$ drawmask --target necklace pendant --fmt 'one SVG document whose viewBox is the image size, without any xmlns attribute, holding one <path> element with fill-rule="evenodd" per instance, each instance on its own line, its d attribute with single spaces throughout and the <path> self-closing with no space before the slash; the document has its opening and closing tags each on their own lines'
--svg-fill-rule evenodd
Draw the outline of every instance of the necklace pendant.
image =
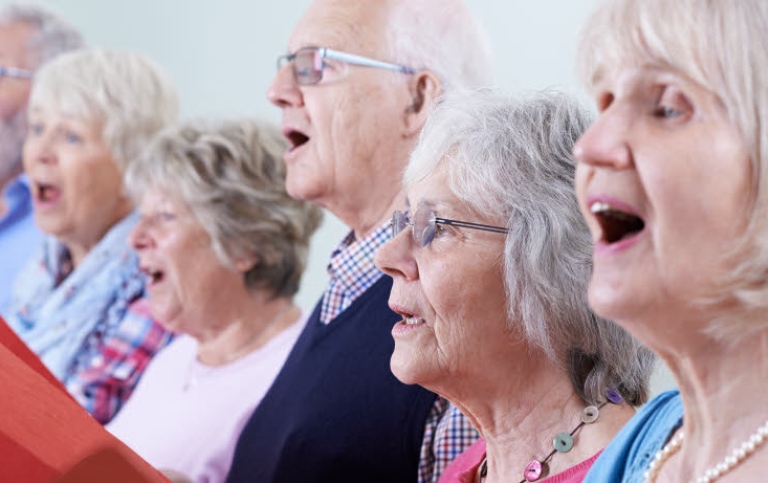
<svg viewBox="0 0 768 483">
<path fill-rule="evenodd" d="M 581 416 L 581 421 L 586 424 L 590 424 L 597 420 L 599 415 L 599 408 L 592 406 L 588 406 L 582 411 Z"/>
<path fill-rule="evenodd" d="M 541 478 L 543 471 L 543 467 L 542 463 L 536 460 L 532 460 L 526 467 L 523 475 L 526 481 L 530 482 L 534 482 Z"/>
<path fill-rule="evenodd" d="M 571 450 L 573 446 L 573 439 L 571 435 L 567 433 L 558 433 L 553 440 L 553 445 L 555 450 L 561 453 L 567 452 Z"/>
</svg>

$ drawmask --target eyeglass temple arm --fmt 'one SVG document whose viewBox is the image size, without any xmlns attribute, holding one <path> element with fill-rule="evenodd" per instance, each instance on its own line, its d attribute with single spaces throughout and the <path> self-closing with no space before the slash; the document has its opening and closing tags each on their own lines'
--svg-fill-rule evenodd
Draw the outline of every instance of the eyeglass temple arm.
<svg viewBox="0 0 768 483">
<path fill-rule="evenodd" d="M 376 60 L 365 57 L 347 53 L 341 52 L 326 48 L 322 48 L 320 51 L 323 57 L 362 66 L 386 69 L 409 74 L 414 74 L 416 71 L 410 68 L 404 66 Z"/>
<path fill-rule="evenodd" d="M 436 217 L 434 222 L 448 225 L 466 228 L 475 229 L 493 232 L 498 233 L 509 234 L 509 229 L 502 227 L 490 225 L 455 220 L 440 218 Z"/>
<path fill-rule="evenodd" d="M 34 74 L 33 72 L 28 70 L 12 67 L 0 67 L 0 77 L 5 76 L 19 78 L 24 78 L 29 79 L 33 78 Z"/>
</svg>

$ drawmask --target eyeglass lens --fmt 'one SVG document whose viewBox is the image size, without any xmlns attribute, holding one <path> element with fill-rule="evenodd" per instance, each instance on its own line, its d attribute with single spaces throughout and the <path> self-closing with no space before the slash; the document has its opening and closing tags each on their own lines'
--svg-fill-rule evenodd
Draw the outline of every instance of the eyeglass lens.
<svg viewBox="0 0 768 483">
<path fill-rule="evenodd" d="M 319 49 L 311 48 L 307 48 L 296 51 L 294 59 L 294 71 L 298 83 L 303 85 L 319 83 L 322 79 L 323 74 L 324 62 L 323 56 Z"/>
<path fill-rule="evenodd" d="M 409 211 L 396 211 L 393 213 L 392 228 L 392 236 L 394 237 L 404 230 L 408 225 L 412 225 L 413 235 L 414 240 L 422 247 L 426 247 L 433 239 L 436 229 L 436 216 L 433 210 L 426 206 L 421 206 L 411 219 Z"/>
</svg>

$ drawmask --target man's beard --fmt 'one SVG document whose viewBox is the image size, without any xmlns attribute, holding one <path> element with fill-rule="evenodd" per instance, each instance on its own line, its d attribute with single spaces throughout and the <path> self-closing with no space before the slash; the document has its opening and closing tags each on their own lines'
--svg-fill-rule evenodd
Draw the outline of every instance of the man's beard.
<svg viewBox="0 0 768 483">
<path fill-rule="evenodd" d="M 26 126 L 26 113 L 21 111 L 8 120 L 0 123 L 0 192 L 5 186 L 16 174 L 22 170 L 22 150 L 24 141 Z"/>
</svg>

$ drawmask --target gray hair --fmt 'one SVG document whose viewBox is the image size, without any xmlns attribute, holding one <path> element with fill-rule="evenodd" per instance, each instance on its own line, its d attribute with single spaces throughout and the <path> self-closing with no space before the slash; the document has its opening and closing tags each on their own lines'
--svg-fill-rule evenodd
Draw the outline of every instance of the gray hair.
<svg viewBox="0 0 768 483">
<path fill-rule="evenodd" d="M 245 119 L 237 121 L 212 122 L 192 121 L 165 130 L 151 144 L 144 155 L 128 169 L 125 183 L 136 202 L 147 189 L 158 189 L 177 194 L 191 209 L 212 240 L 213 249 L 223 264 L 231 267 L 241 257 L 255 258 L 258 263 L 244 275 L 244 283 L 251 290 L 268 289 L 277 297 L 292 296 L 297 292 L 306 263 L 310 238 L 322 220 L 322 211 L 309 203 L 293 199 L 286 193 L 285 182 L 286 169 L 282 157 L 288 143 L 278 129 L 268 124 Z"/>
<path fill-rule="evenodd" d="M 178 114 L 178 100 L 175 88 L 160 68 L 143 55 L 134 52 L 93 49 L 85 49 L 64 54 L 44 65 L 36 75 L 29 101 L 29 110 L 45 107 L 79 119 L 103 123 L 103 136 L 117 164 L 122 170 L 140 155 L 142 150 L 159 131 L 176 121 Z"/>
<path fill-rule="evenodd" d="M 493 82 L 492 58 L 489 40 L 483 28 L 469 10 L 458 0 L 446 0 L 438 2 L 434 0 L 405 0 L 396 3 L 387 20 L 387 43 L 390 47 L 392 57 L 398 63 L 418 70 L 423 69 L 434 71 L 440 79 L 445 90 L 456 88 L 474 88 L 490 86 Z"/>
<path fill-rule="evenodd" d="M 578 61 L 580 76 L 591 91 L 605 70 L 631 59 L 635 63 L 643 61 L 666 66 L 681 73 L 712 92 L 720 99 L 750 154 L 754 188 L 749 194 L 752 207 L 746 235 L 733 250 L 724 252 L 724 257 L 732 262 L 733 269 L 716 283 L 715 291 L 700 302 L 706 307 L 715 305 L 735 307 L 713 320 L 710 330 L 714 336 L 737 339 L 768 327 L 768 319 L 762 316 L 768 306 L 768 147 L 768 49 L 756 47 L 768 44 L 768 3 L 764 0 L 741 0 L 733 3 L 713 0 L 693 0 L 682 2 L 671 2 L 664 0 L 612 0 L 603 2 L 585 25 L 579 48 Z M 733 324 L 734 312 L 757 314 L 746 324 Z"/>
<path fill-rule="evenodd" d="M 80 33 L 71 24 L 52 12 L 37 5 L 12 4 L 0 9 L 0 24 L 8 25 L 18 23 L 26 24 L 32 27 L 34 31 L 29 40 L 28 47 L 29 51 L 29 60 L 36 68 L 63 53 L 84 47 L 84 42 Z"/>
<path fill-rule="evenodd" d="M 505 260 L 505 285 L 508 301 L 508 321 L 516 333 L 522 332 L 533 346 L 541 348 L 553 361 L 566 369 L 576 391 L 586 401 L 593 404 L 605 399 L 606 389 L 616 389 L 631 404 L 640 404 L 647 399 L 649 377 L 654 365 L 654 356 L 622 328 L 595 315 L 588 306 L 587 291 L 591 273 L 592 241 L 579 210 L 574 188 L 575 162 L 572 156 L 573 144 L 590 124 L 591 116 L 566 94 L 544 91 L 528 98 L 503 97 L 485 90 L 471 93 L 449 95 L 428 121 L 405 174 L 406 186 L 422 179 L 440 165 L 447 170 L 449 187 L 463 205 L 480 218 L 501 220 L 510 231 L 506 238 Z"/>
</svg>

